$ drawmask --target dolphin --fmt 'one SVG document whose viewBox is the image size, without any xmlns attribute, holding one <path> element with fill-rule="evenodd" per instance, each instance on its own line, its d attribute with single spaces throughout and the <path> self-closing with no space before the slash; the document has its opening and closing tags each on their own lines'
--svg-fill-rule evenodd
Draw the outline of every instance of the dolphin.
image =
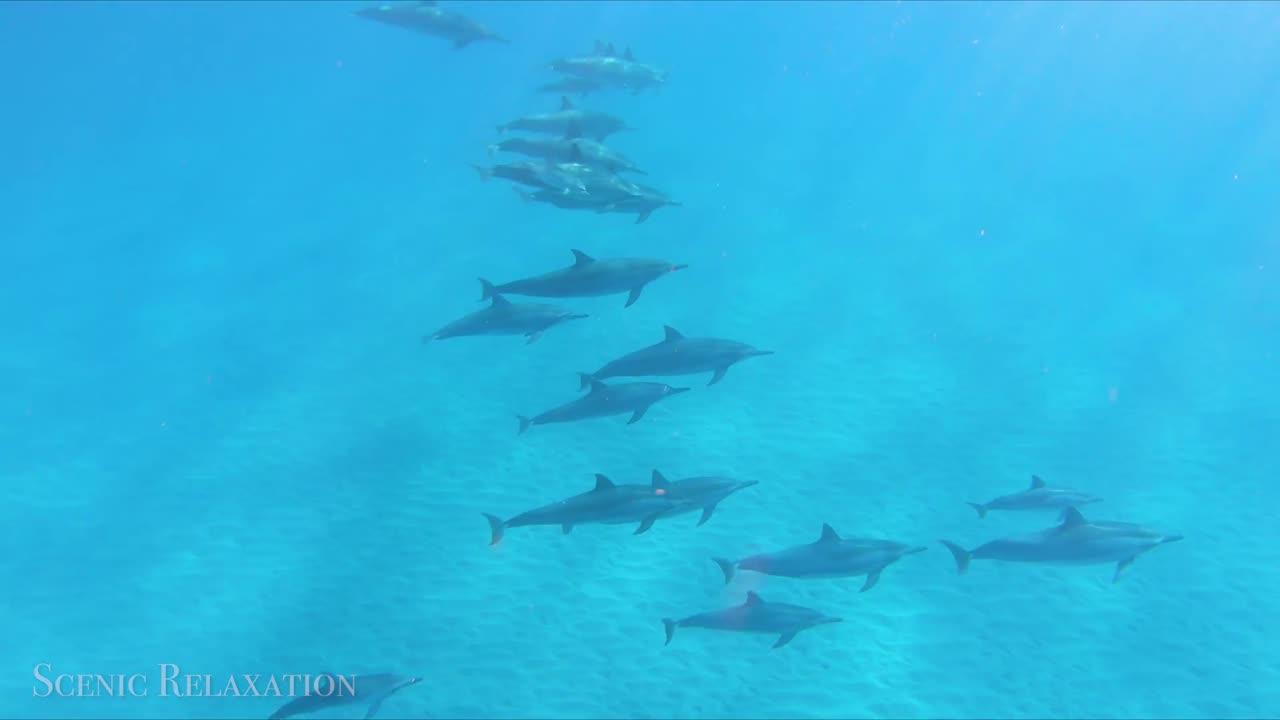
<svg viewBox="0 0 1280 720">
<path fill-rule="evenodd" d="M 549 162 L 521 162 L 487 167 L 472 165 L 484 181 L 497 177 L 539 189 L 551 190 L 555 192 L 566 193 L 576 190 L 585 192 L 588 188 L 580 177 L 581 173 L 575 166 L 565 167 Z"/>
<path fill-rule="evenodd" d="M 769 575 L 793 578 L 834 578 L 867 575 L 860 592 L 868 591 L 877 584 L 884 569 L 907 555 L 923 552 L 928 548 L 879 539 L 861 538 L 841 538 L 829 524 L 824 524 L 820 538 L 815 542 L 775 552 L 754 555 L 735 562 L 724 558 L 712 558 L 724 573 L 726 585 L 732 580 L 736 566 L 744 570 L 751 570 Z"/>
<path fill-rule="evenodd" d="M 645 174 L 633 160 L 595 140 L 569 137 L 555 138 L 540 136 L 508 138 L 488 146 L 491 153 L 504 152 L 515 153 L 559 163 L 578 163 L 612 173 L 629 172 Z"/>
<path fill-rule="evenodd" d="M 354 13 L 359 17 L 440 37 L 452 41 L 455 49 L 462 49 L 474 42 L 486 40 L 509 44 L 508 40 L 462 14 L 440 8 L 434 0 L 426 0 L 413 5 L 385 5 L 361 9 Z"/>
<path fill-rule="evenodd" d="M 296 698 L 287 703 L 270 716 L 270 720 L 282 720 L 286 718 L 347 705 L 369 703 L 368 710 L 364 716 L 365 720 L 373 719 L 382 702 L 399 690 L 421 682 L 422 678 L 388 674 L 356 675 L 353 680 L 355 694 L 347 694 L 340 684 L 327 695 L 315 694 L 306 694 Z"/>
<path fill-rule="evenodd" d="M 704 525 L 711 517 L 719 502 L 738 491 L 758 484 L 756 480 L 740 481 L 729 478 L 709 476 L 688 478 L 669 482 L 658 469 L 653 469 L 650 483 L 655 491 L 675 501 L 678 504 L 663 516 L 669 517 L 701 510 L 701 516 L 696 526 Z"/>
<path fill-rule="evenodd" d="M 550 69 L 565 75 L 607 86 L 629 89 L 636 94 L 649 87 L 659 87 L 667 81 L 667 72 L 655 66 L 638 62 L 628 47 L 621 56 L 614 51 L 599 52 L 599 47 L 596 54 L 587 56 L 559 59 L 550 63 Z"/>
<path fill-rule="evenodd" d="M 630 129 L 623 120 L 603 112 L 578 109 L 567 96 L 562 96 L 560 109 L 555 112 L 525 116 L 498 126 L 497 131 L 502 132 L 518 130 L 563 136 L 570 135 L 579 135 L 600 141 L 615 133 Z"/>
<path fill-rule="evenodd" d="M 432 334 L 423 338 L 424 342 L 464 336 L 495 335 L 523 335 L 528 338 L 527 345 L 536 342 L 545 330 L 570 320 L 588 318 L 587 314 L 576 314 L 554 305 L 529 303 L 512 303 L 499 294 L 491 295 L 491 305 L 487 308 L 467 315 L 449 324 Z"/>
<path fill-rule="evenodd" d="M 596 484 L 592 490 L 520 514 L 506 521 L 492 514 L 482 513 L 489 523 L 491 531 L 491 545 L 501 542 L 507 528 L 538 525 L 559 525 L 564 534 L 569 534 L 575 525 L 592 524 L 619 524 L 640 523 L 634 534 L 643 534 L 674 502 L 656 492 L 648 485 L 617 485 L 604 475 L 595 474 Z"/>
<path fill-rule="evenodd" d="M 540 275 L 496 285 L 483 278 L 478 279 L 482 287 L 481 301 L 500 293 L 554 298 L 603 296 L 629 292 L 624 308 L 634 304 L 647 284 L 672 272 L 687 268 L 685 264 L 673 264 L 664 260 L 628 258 L 598 260 L 577 249 L 572 249 L 575 261 L 572 266 Z"/>
<path fill-rule="evenodd" d="M 773 351 L 758 350 L 749 345 L 733 341 L 710 338 L 688 338 L 670 326 L 664 326 L 665 337 L 663 341 L 628 354 L 609 362 L 593 373 L 579 373 L 581 390 L 587 388 L 593 381 L 619 377 L 663 376 L 687 375 L 709 371 L 713 373 L 708 386 L 718 383 L 732 365 L 747 358 L 771 355 Z"/>
<path fill-rule="evenodd" d="M 523 433 L 534 425 L 569 422 L 600 417 L 631 413 L 627 425 L 637 423 L 653 404 L 669 396 L 687 392 L 689 388 L 674 387 L 664 384 L 643 382 L 608 385 L 602 382 L 593 382 L 588 394 L 566 404 L 542 413 L 532 418 L 517 416 L 520 424 L 519 432 Z"/>
<path fill-rule="evenodd" d="M 636 224 L 644 223 L 656 209 L 664 207 L 681 207 L 682 203 L 671 199 L 668 195 L 654 188 L 633 183 L 628 183 L 632 186 L 618 199 L 600 204 L 595 209 L 597 213 L 637 213 Z M 588 192 L 594 192 L 594 188 L 588 187 Z"/>
<path fill-rule="evenodd" d="M 1064 488 L 1050 488 L 1040 477 L 1032 475 L 1029 489 L 998 497 L 985 503 L 966 503 L 977 511 L 979 518 L 984 518 L 987 513 L 992 510 L 1027 511 L 1042 510 L 1059 510 L 1102 501 L 1102 498 Z"/>
<path fill-rule="evenodd" d="M 800 606 L 775 602 L 766 602 L 755 592 L 749 591 L 743 605 L 716 611 L 700 613 L 678 620 L 663 618 L 666 636 L 665 644 L 669 645 L 677 627 L 695 627 L 728 631 L 779 634 L 779 638 L 772 647 L 776 649 L 786 645 L 801 631 L 818 625 L 841 622 L 842 618 L 827 616 L 816 610 Z"/>
<path fill-rule="evenodd" d="M 954 556 L 959 574 L 965 574 L 972 559 L 986 559 L 1003 561 L 1061 565 L 1089 565 L 1116 562 L 1117 566 L 1111 582 L 1117 582 L 1138 556 L 1161 545 L 1182 540 L 1182 535 L 1165 535 L 1149 528 L 1130 523 L 1088 521 L 1077 508 L 1067 508 L 1061 524 L 1036 532 L 993 540 L 972 550 L 967 550 L 948 540 L 940 541 Z"/>
</svg>

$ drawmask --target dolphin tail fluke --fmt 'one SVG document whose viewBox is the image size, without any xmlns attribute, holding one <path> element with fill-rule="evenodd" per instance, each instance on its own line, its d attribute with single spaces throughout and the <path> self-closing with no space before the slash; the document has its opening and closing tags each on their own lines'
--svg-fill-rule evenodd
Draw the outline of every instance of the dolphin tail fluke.
<svg viewBox="0 0 1280 720">
<path fill-rule="evenodd" d="M 735 573 L 735 566 L 733 562 L 724 558 L 714 557 L 713 560 L 719 567 L 724 575 L 726 585 L 730 583 Z"/>
<path fill-rule="evenodd" d="M 482 288 L 481 302 L 489 300 L 498 294 L 496 288 L 493 283 L 484 278 L 477 278 Z"/>
<path fill-rule="evenodd" d="M 584 372 L 579 372 L 578 374 L 580 381 L 580 391 L 585 390 L 591 387 L 592 383 L 596 381 L 596 379 L 592 374 Z"/>
<path fill-rule="evenodd" d="M 522 434 L 528 430 L 533 424 L 531 419 L 527 417 L 518 415 L 519 427 L 518 434 Z"/>
<path fill-rule="evenodd" d="M 505 522 L 500 518 L 494 515 L 486 513 L 481 513 L 489 522 L 491 533 L 491 540 L 490 545 L 495 545 L 499 543 L 503 540 L 505 532 Z"/>
<path fill-rule="evenodd" d="M 969 502 L 968 505 L 975 509 L 980 519 L 984 518 L 987 513 L 987 507 L 982 504 Z"/>
<path fill-rule="evenodd" d="M 669 618 L 663 618 L 662 620 L 664 627 L 666 639 L 665 638 L 664 646 L 669 645 L 673 638 L 677 625 L 677 621 Z"/>
<path fill-rule="evenodd" d="M 972 558 L 971 552 L 954 543 L 947 540 L 940 540 L 941 543 L 950 551 L 954 558 L 957 566 L 958 574 L 964 575 L 967 571 Z"/>
</svg>

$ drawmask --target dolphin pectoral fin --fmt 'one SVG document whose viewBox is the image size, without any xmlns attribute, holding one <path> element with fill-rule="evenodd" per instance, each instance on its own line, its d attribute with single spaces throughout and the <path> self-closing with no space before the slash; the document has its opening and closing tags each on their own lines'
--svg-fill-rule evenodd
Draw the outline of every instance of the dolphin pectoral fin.
<svg viewBox="0 0 1280 720">
<path fill-rule="evenodd" d="M 969 502 L 971 503 L 965 503 L 974 508 L 977 513 L 979 518 L 984 519 L 987 512 L 986 506 L 982 504 Z"/>
<path fill-rule="evenodd" d="M 522 416 L 517 416 L 519 423 L 519 427 L 518 434 L 522 434 L 528 430 L 532 426 L 533 422 L 528 417 Z"/>
<path fill-rule="evenodd" d="M 562 534 L 567 535 L 571 533 L 574 525 L 567 523 L 562 524 Z"/>
<path fill-rule="evenodd" d="M 678 623 L 674 620 L 669 618 L 663 618 L 662 620 L 664 627 L 666 639 L 665 640 L 664 646 L 669 645 L 673 638 Z"/>
<path fill-rule="evenodd" d="M 715 503 L 704 508 L 700 518 L 694 527 L 699 527 L 701 526 L 710 520 L 716 508 Z"/>
<path fill-rule="evenodd" d="M 772 649 L 780 648 L 788 644 L 797 635 L 798 631 L 792 631 L 787 633 L 782 634 L 777 641 L 773 644 Z"/>
<path fill-rule="evenodd" d="M 629 425 L 633 424 L 639 421 L 644 416 L 648 409 L 648 407 L 646 406 L 635 411 L 627 423 Z"/>
<path fill-rule="evenodd" d="M 1123 575 L 1134 562 L 1136 558 L 1136 556 L 1119 561 L 1117 564 L 1115 572 L 1112 579 L 1113 584 L 1119 581 Z"/>
<path fill-rule="evenodd" d="M 724 575 L 726 585 L 730 583 L 735 573 L 735 564 L 730 560 L 723 558 L 713 558 L 713 560 L 719 567 Z"/>
<path fill-rule="evenodd" d="M 639 298 L 644 286 L 642 285 L 636 287 L 631 290 L 628 298 L 623 307 L 629 307 L 636 302 Z"/>
<path fill-rule="evenodd" d="M 964 575 L 967 571 L 973 555 L 967 550 L 954 543 L 947 540 L 939 540 L 952 554 L 957 566 L 958 574 Z"/>
<path fill-rule="evenodd" d="M 536 342 L 542 335 L 542 331 L 537 331 L 535 332 L 529 333 L 525 336 L 528 338 L 526 345 L 530 345 Z"/>
<path fill-rule="evenodd" d="M 880 568 L 868 573 L 865 581 L 859 592 L 865 592 L 873 588 L 879 581 L 883 568 Z"/>
<path fill-rule="evenodd" d="M 373 701 L 370 705 L 367 712 L 364 716 L 364 720 L 372 720 L 376 714 L 381 704 L 386 698 L 390 696 L 390 693 L 385 693 Z"/>
<path fill-rule="evenodd" d="M 468 46 L 473 40 L 469 38 L 464 39 L 460 39 L 455 41 L 453 47 L 454 50 L 460 50 Z"/>
<path fill-rule="evenodd" d="M 651 528 L 662 513 L 658 512 L 651 515 L 643 519 L 638 527 L 633 534 L 636 535 L 642 534 L 646 532 Z"/>
<path fill-rule="evenodd" d="M 642 224 L 649 218 L 653 211 L 650 209 L 639 212 L 635 224 Z"/>
<path fill-rule="evenodd" d="M 728 366 L 723 366 L 715 370 L 712 377 L 708 383 L 708 387 L 716 384 L 723 379 L 728 369 Z"/>
</svg>

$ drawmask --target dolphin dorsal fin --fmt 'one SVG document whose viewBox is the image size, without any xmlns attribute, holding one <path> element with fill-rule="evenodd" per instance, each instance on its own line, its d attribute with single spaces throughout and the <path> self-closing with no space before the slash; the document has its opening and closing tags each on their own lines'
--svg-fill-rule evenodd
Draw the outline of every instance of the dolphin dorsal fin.
<svg viewBox="0 0 1280 720">
<path fill-rule="evenodd" d="M 1035 489 L 1044 488 L 1046 484 L 1039 476 L 1033 475 L 1031 477 L 1031 481 L 1030 488 Z"/>
<path fill-rule="evenodd" d="M 841 539 L 837 532 L 829 524 L 823 523 L 822 531 L 819 542 L 831 542 L 838 541 Z"/>
<path fill-rule="evenodd" d="M 592 490 L 597 492 L 614 488 L 617 486 L 608 477 L 602 474 L 595 474 L 596 483 L 594 489 Z"/>
<path fill-rule="evenodd" d="M 590 392 L 592 393 L 601 391 L 606 390 L 609 386 L 602 382 L 597 380 L 592 380 L 590 386 Z"/>
<path fill-rule="evenodd" d="M 658 469 L 654 469 L 652 472 L 651 482 L 654 489 L 666 489 L 669 484 L 667 480 Z"/>
<path fill-rule="evenodd" d="M 617 55 L 616 49 L 613 43 L 610 41 L 606 47 L 606 52 L 608 56 L 612 57 L 616 57 Z"/>
<path fill-rule="evenodd" d="M 595 262 L 595 259 L 582 251 L 577 249 L 570 250 L 575 258 L 575 266 L 580 266 Z"/>
<path fill-rule="evenodd" d="M 560 107 L 560 111 L 570 110 L 574 109 L 574 105 L 570 99 L 566 96 L 562 96 Z"/>
<path fill-rule="evenodd" d="M 756 592 L 748 590 L 745 605 L 749 607 L 761 605 L 765 602 Z"/>
<path fill-rule="evenodd" d="M 606 48 L 603 42 L 597 39 L 594 46 L 594 54 L 598 56 L 605 54 Z"/>
<path fill-rule="evenodd" d="M 491 307 L 511 306 L 511 302 L 503 296 L 499 294 L 494 294 L 491 299 Z"/>
<path fill-rule="evenodd" d="M 634 61 L 634 57 L 632 51 L 630 47 L 626 47 L 623 57 L 626 61 Z"/>
<path fill-rule="evenodd" d="M 1063 520 L 1060 528 L 1067 529 L 1086 524 L 1087 521 L 1080 511 L 1073 507 L 1069 507 L 1063 513 Z"/>
<path fill-rule="evenodd" d="M 665 335 L 664 342 L 670 342 L 684 339 L 684 336 L 680 332 L 668 325 L 664 325 L 664 331 Z"/>
</svg>

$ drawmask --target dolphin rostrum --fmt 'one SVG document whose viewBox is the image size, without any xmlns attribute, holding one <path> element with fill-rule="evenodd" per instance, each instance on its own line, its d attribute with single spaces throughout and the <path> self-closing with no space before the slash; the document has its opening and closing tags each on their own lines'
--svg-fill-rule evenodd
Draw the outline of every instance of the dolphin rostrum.
<svg viewBox="0 0 1280 720">
<path fill-rule="evenodd" d="M 1158 546 L 1184 539 L 1182 535 L 1166 535 L 1140 525 L 1130 523 L 1089 521 L 1075 508 L 1067 508 L 1061 524 L 1036 532 L 993 540 L 972 550 L 967 550 L 948 540 L 940 541 L 953 555 L 959 573 L 964 575 L 972 559 L 986 559 L 1002 561 L 1062 565 L 1089 565 L 1116 562 L 1117 566 L 1111 582 L 1116 582 L 1138 556 Z"/>
<path fill-rule="evenodd" d="M 1048 487 L 1040 477 L 1033 475 L 1029 488 L 1019 492 L 998 497 L 985 503 L 967 503 L 977 511 L 979 518 L 984 518 L 987 513 L 992 510 L 1025 511 L 1046 510 L 1064 510 L 1068 508 L 1102 501 L 1102 498 L 1068 489 Z"/>
<path fill-rule="evenodd" d="M 534 425 L 569 422 L 600 417 L 631 413 L 627 424 L 633 424 L 639 421 L 653 404 L 669 396 L 686 392 L 690 388 L 674 387 L 664 384 L 643 382 L 608 385 L 602 382 L 593 382 L 588 394 L 566 404 L 542 413 L 532 418 L 517 416 L 520 423 L 519 432 L 523 433 Z"/>
<path fill-rule="evenodd" d="M 355 14 L 363 18 L 440 37 L 452 41 L 455 49 L 462 49 L 474 42 L 485 40 L 509 44 L 508 40 L 464 15 L 438 7 L 434 0 L 423 0 L 414 5 L 385 5 L 358 10 Z"/>
<path fill-rule="evenodd" d="M 562 96 L 560 109 L 555 112 L 538 114 L 521 117 L 497 127 L 498 132 L 516 130 L 550 134 L 560 136 L 580 136 L 602 141 L 612 134 L 630 129 L 622 119 L 603 112 L 580 109 L 566 96 Z"/>
<path fill-rule="evenodd" d="M 678 503 L 664 517 L 676 516 L 701 510 L 701 516 L 696 526 L 704 525 L 712 516 L 718 503 L 737 491 L 759 484 L 756 480 L 740 481 L 730 478 L 709 476 L 688 478 L 674 481 L 667 480 L 658 469 L 653 469 L 651 479 L 651 484 L 655 491 Z"/>
<path fill-rule="evenodd" d="M 354 694 L 346 692 L 342 686 L 330 679 L 333 688 L 328 695 L 323 695 L 318 692 L 306 694 L 296 698 L 287 703 L 270 716 L 270 720 L 281 720 L 298 715 L 320 711 L 347 705 L 369 703 L 368 710 L 364 716 L 365 720 L 373 719 L 382 702 L 399 690 L 420 682 L 422 678 L 389 674 L 380 674 L 358 675 L 353 678 Z"/>
<path fill-rule="evenodd" d="M 665 260 L 624 258 L 598 260 L 575 248 L 572 253 L 576 261 L 571 266 L 540 275 L 516 280 L 496 286 L 484 278 L 479 279 L 482 289 L 481 301 L 501 293 L 530 296 L 559 298 L 576 297 L 593 297 L 629 293 L 625 308 L 634 304 L 647 284 L 668 274 L 689 267 L 683 264 L 673 264 Z"/>
<path fill-rule="evenodd" d="M 501 542 L 507 528 L 540 525 L 559 525 L 564 534 L 569 534 L 575 525 L 590 524 L 619 524 L 640 523 L 634 534 L 643 534 L 674 502 L 645 485 L 616 485 L 606 476 L 597 473 L 595 486 L 592 490 L 520 514 L 506 521 L 492 514 L 482 513 L 491 526 L 491 545 Z"/>
<path fill-rule="evenodd" d="M 667 618 L 662 619 L 665 628 L 666 644 L 670 644 L 677 627 L 694 627 L 726 631 L 779 634 L 779 638 L 772 647 L 776 649 L 786 645 L 801 631 L 818 625 L 841 622 L 842 618 L 827 616 L 814 609 L 779 602 L 765 602 L 756 592 L 748 591 L 746 602 L 742 605 L 721 610 L 701 613 L 678 620 Z"/>
<path fill-rule="evenodd" d="M 927 548 L 878 539 L 862 538 L 841 538 L 829 524 L 824 524 L 820 538 L 815 542 L 778 551 L 751 556 L 735 562 L 724 558 L 713 558 L 724 574 L 726 585 L 733 579 L 735 567 L 776 576 L 795 578 L 834 578 L 867 575 L 860 592 L 865 592 L 876 585 L 883 570 L 907 555 L 923 552 Z"/>
<path fill-rule="evenodd" d="M 487 308 L 467 315 L 447 325 L 429 336 L 423 338 L 424 342 L 464 336 L 495 335 L 523 335 L 528 338 L 527 345 L 537 341 L 545 330 L 570 320 L 587 318 L 587 314 L 576 314 L 554 305 L 533 303 L 512 303 L 499 294 L 491 295 L 491 305 Z"/>
<path fill-rule="evenodd" d="M 747 358 L 771 355 L 773 351 L 758 350 L 749 345 L 733 341 L 711 338 L 688 338 L 670 326 L 664 326 L 664 340 L 611 361 L 593 373 L 580 373 L 580 389 L 586 389 L 592 381 L 620 377 L 663 376 L 685 375 L 709 371 L 713 373 L 708 385 L 714 385 L 722 379 L 730 366 Z"/>
</svg>

